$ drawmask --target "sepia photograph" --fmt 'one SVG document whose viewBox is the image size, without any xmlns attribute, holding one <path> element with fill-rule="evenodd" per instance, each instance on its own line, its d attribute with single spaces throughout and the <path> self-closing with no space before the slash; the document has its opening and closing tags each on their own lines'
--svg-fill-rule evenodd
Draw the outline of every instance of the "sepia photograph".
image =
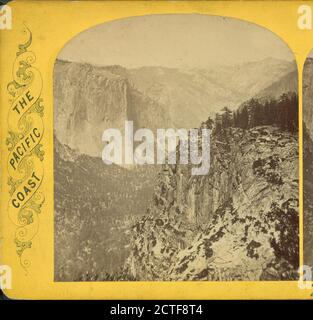
<svg viewBox="0 0 313 320">
<path fill-rule="evenodd" d="M 54 280 L 58 282 L 111 281 L 288 281 L 298 279 L 299 253 L 298 73 L 294 55 L 285 42 L 271 31 L 252 23 L 234 18 L 196 14 L 165 14 L 131 17 L 104 23 L 83 31 L 68 41 L 59 53 L 54 65 L 53 80 L 54 122 Z M 305 263 L 313 266 L 313 257 L 309 249 L 313 242 L 311 183 L 313 114 L 310 110 L 313 81 L 313 58 L 308 58 L 304 70 L 304 147 Z"/>
<path fill-rule="evenodd" d="M 312 113 L 313 104 L 312 100 L 313 94 L 313 53 L 311 50 L 304 64 L 303 73 L 303 126 L 303 208 L 303 220 L 304 226 L 303 235 L 304 251 L 303 256 L 304 264 L 307 268 L 303 271 L 308 272 L 308 268 L 313 268 L 313 254 L 312 250 L 313 242 L 313 198 L 312 194 L 313 188 L 313 145 L 313 111 Z"/>
</svg>

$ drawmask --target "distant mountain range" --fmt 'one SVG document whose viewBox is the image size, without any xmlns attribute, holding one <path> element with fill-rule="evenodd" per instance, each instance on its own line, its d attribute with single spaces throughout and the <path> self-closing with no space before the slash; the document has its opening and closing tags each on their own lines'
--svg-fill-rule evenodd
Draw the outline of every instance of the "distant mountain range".
<svg viewBox="0 0 313 320">
<path fill-rule="evenodd" d="M 136 128 L 145 127 L 155 130 L 156 128 L 181 127 L 185 128 L 198 127 L 203 120 L 225 106 L 233 109 L 246 100 L 254 96 L 259 97 L 276 98 L 285 92 L 297 90 L 296 63 L 269 58 L 256 62 L 251 62 L 236 66 L 217 66 L 207 69 L 179 69 L 160 67 L 145 67 L 133 69 L 129 69 L 119 66 L 96 66 L 85 63 L 72 62 L 57 60 L 54 73 L 55 121 L 55 133 L 61 143 L 69 145 L 73 149 L 92 156 L 100 156 L 102 144 L 101 138 L 103 130 L 107 128 L 118 128 L 123 132 L 124 120 L 133 120 Z"/>
<path fill-rule="evenodd" d="M 303 70 L 303 119 L 304 123 L 303 134 L 303 170 L 304 192 L 303 199 L 304 197 L 304 263 L 309 266 L 313 266 L 313 255 L 312 251 L 313 239 L 313 199 L 312 195 L 313 189 L 313 58 L 307 58 Z"/>
<path fill-rule="evenodd" d="M 263 90 L 265 95 L 270 92 L 273 84 L 290 73 L 290 84 L 284 79 L 285 86 L 289 86 L 291 90 L 295 89 L 293 75 L 296 70 L 295 64 L 290 62 L 270 58 L 257 62 L 251 62 L 236 66 L 216 66 L 209 69 L 186 69 L 182 70 L 157 67 L 146 67 L 130 70 L 130 78 L 138 89 L 153 99 L 158 101 L 169 108 L 170 115 L 177 127 L 183 127 L 198 126 L 201 120 L 209 115 L 213 114 L 224 106 L 228 106 L 232 109 L 236 107 L 242 102 L 256 95 L 260 95 Z M 274 92 L 279 95 L 286 91 L 286 87 Z M 190 107 L 193 111 L 190 115 Z"/>
</svg>

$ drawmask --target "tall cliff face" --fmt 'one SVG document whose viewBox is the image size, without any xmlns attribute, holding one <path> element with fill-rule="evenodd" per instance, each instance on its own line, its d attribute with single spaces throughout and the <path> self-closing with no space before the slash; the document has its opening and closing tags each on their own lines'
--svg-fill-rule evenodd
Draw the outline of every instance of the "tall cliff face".
<svg viewBox="0 0 313 320">
<path fill-rule="evenodd" d="M 222 136 L 214 137 L 211 143 L 211 164 L 210 173 L 205 176 L 191 176 L 191 166 L 167 166 L 160 175 L 158 187 L 154 197 L 154 204 L 145 218 L 135 224 L 133 229 L 131 254 L 127 262 L 126 269 L 135 277 L 141 280 L 242 280 L 291 279 L 298 265 L 298 151 L 297 136 L 270 126 L 264 126 L 246 130 L 235 128 L 228 128 Z"/>
<path fill-rule="evenodd" d="M 103 146 L 101 139 L 104 130 L 110 128 L 115 128 L 124 133 L 125 120 L 134 121 L 134 129 L 138 128 L 147 127 L 151 129 L 172 127 L 167 110 L 156 102 L 144 95 L 132 86 L 128 79 L 121 73 L 111 72 L 110 68 L 100 67 L 82 63 L 68 62 L 58 60 L 55 65 L 54 76 L 54 87 L 55 109 L 54 119 L 56 135 L 60 142 L 79 152 L 93 156 L 101 157 L 101 153 Z"/>
</svg>

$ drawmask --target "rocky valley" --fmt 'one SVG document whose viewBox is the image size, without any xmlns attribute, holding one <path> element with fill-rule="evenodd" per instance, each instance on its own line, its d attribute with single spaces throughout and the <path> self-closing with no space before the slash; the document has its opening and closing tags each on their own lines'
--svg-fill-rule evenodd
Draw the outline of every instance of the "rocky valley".
<svg viewBox="0 0 313 320">
<path fill-rule="evenodd" d="M 212 160 L 210 175 L 198 177 L 190 175 L 190 167 L 180 165 L 167 167 L 160 173 L 158 188 L 154 196 L 154 202 L 148 215 L 134 225 L 131 255 L 128 259 L 127 268 L 132 275 L 142 280 L 278 280 L 294 279 L 298 265 L 298 149 L 297 136 L 280 130 L 272 126 L 260 126 L 247 130 L 236 128 L 228 128 L 222 136 L 215 137 L 211 146 Z"/>
</svg>

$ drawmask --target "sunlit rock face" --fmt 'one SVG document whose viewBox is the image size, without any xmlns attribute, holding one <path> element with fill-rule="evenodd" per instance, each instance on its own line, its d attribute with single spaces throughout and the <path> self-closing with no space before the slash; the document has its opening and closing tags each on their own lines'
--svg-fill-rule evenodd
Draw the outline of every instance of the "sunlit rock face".
<svg viewBox="0 0 313 320">
<path fill-rule="evenodd" d="M 85 63 L 68 62 L 58 60 L 55 65 L 54 80 L 55 113 L 54 118 L 55 127 L 54 130 L 59 141 L 73 149 L 85 154 L 92 156 L 101 157 L 101 152 L 103 147 L 102 136 L 104 130 L 112 128 L 117 129 L 123 134 L 126 120 L 133 121 L 135 128 L 149 128 L 152 130 L 171 127 L 169 116 L 166 108 L 138 91 L 131 83 L 127 77 L 127 70 L 120 67 L 103 67 L 95 66 Z"/>
</svg>

